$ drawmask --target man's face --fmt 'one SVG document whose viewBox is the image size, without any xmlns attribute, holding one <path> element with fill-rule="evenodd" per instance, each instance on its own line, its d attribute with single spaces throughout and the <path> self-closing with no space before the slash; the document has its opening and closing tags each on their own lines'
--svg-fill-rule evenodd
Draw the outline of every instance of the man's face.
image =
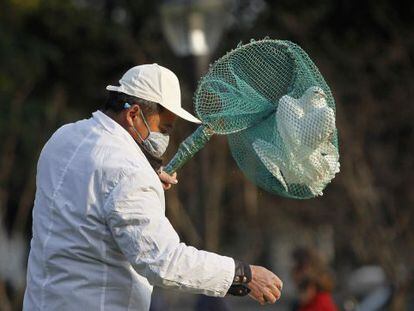
<svg viewBox="0 0 414 311">
<path fill-rule="evenodd" d="M 165 109 L 160 113 L 158 113 L 146 116 L 145 114 L 144 116 L 148 123 L 150 130 L 154 132 L 159 132 L 170 135 L 172 132 L 176 118 L 176 115 L 169 111 Z M 146 136 L 150 133 L 148 133 L 143 132 L 147 135 L 144 136 Z M 148 130 L 146 128 L 146 126 L 144 130 Z"/>
<path fill-rule="evenodd" d="M 129 109 L 125 110 L 121 117 L 125 121 L 123 126 L 130 134 L 138 144 L 142 145 L 145 150 L 151 155 L 160 159 L 168 147 L 169 137 L 172 131 L 176 117 L 176 115 L 167 110 L 163 110 L 159 113 L 154 113 L 145 115 L 140 109 L 139 105 L 134 105 Z M 152 138 L 148 138 L 151 133 Z"/>
<path fill-rule="evenodd" d="M 119 114 L 115 114 L 110 112 L 104 112 L 112 118 L 128 131 L 135 141 L 141 144 L 142 143 L 141 138 L 145 140 L 148 137 L 149 133 L 147 126 L 146 126 L 141 113 L 139 105 L 134 104 L 130 109 L 126 109 Z M 176 115 L 169 111 L 165 109 L 160 113 L 155 113 L 148 115 L 143 114 L 146 121 L 151 132 L 158 132 L 170 135 L 172 132 L 176 118 Z M 139 134 L 138 136 L 137 131 Z"/>
</svg>

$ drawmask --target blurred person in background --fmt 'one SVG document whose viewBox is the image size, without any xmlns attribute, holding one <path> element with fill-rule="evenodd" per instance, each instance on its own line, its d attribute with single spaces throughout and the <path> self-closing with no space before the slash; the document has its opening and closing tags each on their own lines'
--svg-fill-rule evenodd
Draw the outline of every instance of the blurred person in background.
<svg viewBox="0 0 414 311">
<path fill-rule="evenodd" d="M 294 265 L 292 272 L 292 277 L 297 288 L 298 292 L 298 298 L 291 311 L 339 311 L 331 295 L 334 287 L 334 283 L 332 274 L 329 268 L 322 259 L 319 254 L 312 250 L 307 248 L 297 248 L 292 254 Z"/>
<path fill-rule="evenodd" d="M 43 310 L 105 310 L 149 310 L 153 285 L 220 298 L 228 294 L 243 296 L 248 294 L 262 304 L 275 302 L 281 295 L 282 283 L 277 276 L 265 268 L 246 264 L 228 257 L 196 249 L 181 242 L 176 232 L 165 215 L 164 191 L 177 183 L 176 175 L 167 175 L 160 167 L 176 117 L 196 123 L 201 122 L 181 107 L 179 81 L 173 72 L 156 64 L 135 66 L 126 72 L 119 82 L 119 86 L 108 86 L 109 96 L 104 108 L 93 113 L 92 118 L 65 125 L 57 130 L 43 148 L 38 163 L 36 181 L 37 188 L 33 213 L 33 234 L 28 262 L 27 283 L 23 309 L 28 311 Z"/>
</svg>

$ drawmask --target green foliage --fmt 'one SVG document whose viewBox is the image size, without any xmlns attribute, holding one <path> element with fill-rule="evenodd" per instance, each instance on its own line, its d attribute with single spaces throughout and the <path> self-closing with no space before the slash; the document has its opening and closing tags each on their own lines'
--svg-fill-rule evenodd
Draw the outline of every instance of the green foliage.
<svg viewBox="0 0 414 311">
<path fill-rule="evenodd" d="M 35 172 L 35 165 L 41 148 L 51 134 L 62 124 L 87 116 L 93 111 L 99 108 L 105 99 L 105 86 L 116 81 L 125 69 L 135 64 L 147 61 L 145 56 L 159 44 L 148 39 L 141 43 L 137 38 L 143 30 L 148 36 L 160 34 L 160 30 L 150 21 L 158 17 L 147 13 L 148 6 L 144 1 L 136 2 L 122 1 L 112 6 L 109 1 L 98 4 L 86 1 L 33 0 L 29 1 L 5 0 L 0 5 L 0 140 L 3 142 L 0 147 L 2 176 L 0 181 L 5 195 L 0 197 L 0 207 L 7 216 L 6 221 L 12 225 L 15 213 L 24 203 L 20 193 L 26 191 L 34 195 L 34 183 L 31 177 Z M 117 19 L 116 11 L 122 17 Z"/>
</svg>

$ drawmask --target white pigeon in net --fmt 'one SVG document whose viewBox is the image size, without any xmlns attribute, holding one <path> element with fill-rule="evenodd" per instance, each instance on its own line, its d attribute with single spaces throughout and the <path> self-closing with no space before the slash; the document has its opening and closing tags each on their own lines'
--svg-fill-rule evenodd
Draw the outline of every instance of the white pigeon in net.
<svg viewBox="0 0 414 311">
<path fill-rule="evenodd" d="M 331 142 L 335 129 L 335 112 L 327 105 L 325 92 L 319 87 L 314 86 L 307 89 L 301 98 L 297 99 L 286 95 L 280 99 L 276 114 L 277 130 L 284 144 L 283 149 L 260 139 L 256 140 L 253 144 L 254 149 L 265 166 L 282 185 L 287 191 L 290 184 L 298 184 L 307 186 L 313 195 L 322 195 L 323 190 L 339 171 L 339 155 L 337 150 Z"/>
</svg>

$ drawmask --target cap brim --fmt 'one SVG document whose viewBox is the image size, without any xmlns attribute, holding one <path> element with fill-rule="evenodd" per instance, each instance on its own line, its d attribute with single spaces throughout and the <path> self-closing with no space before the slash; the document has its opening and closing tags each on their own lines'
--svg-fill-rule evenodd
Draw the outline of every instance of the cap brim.
<svg viewBox="0 0 414 311">
<path fill-rule="evenodd" d="M 164 107 L 179 117 L 187 121 L 194 123 L 201 124 L 202 122 L 197 118 L 191 114 L 187 111 L 182 108 L 177 109 L 173 109 L 170 107 Z"/>
<path fill-rule="evenodd" d="M 133 92 L 128 92 L 122 85 L 120 86 L 107 85 L 106 90 L 111 91 L 113 91 L 126 94 L 132 96 L 137 97 L 137 95 L 132 93 Z M 151 99 L 146 99 L 149 100 Z M 144 97 L 143 99 L 145 99 Z"/>
<path fill-rule="evenodd" d="M 109 85 L 107 85 L 106 90 L 111 91 L 118 91 L 120 87 Z"/>
</svg>

